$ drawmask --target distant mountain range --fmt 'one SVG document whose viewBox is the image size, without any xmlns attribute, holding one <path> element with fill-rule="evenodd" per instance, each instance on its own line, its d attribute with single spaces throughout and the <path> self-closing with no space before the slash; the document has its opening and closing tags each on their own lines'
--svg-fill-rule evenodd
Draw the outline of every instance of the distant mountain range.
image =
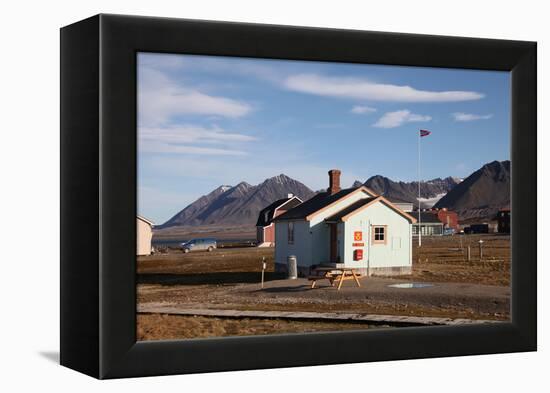
<svg viewBox="0 0 550 393">
<path fill-rule="evenodd" d="M 485 165 L 481 168 L 473 173 L 457 185 L 436 203 L 434 207 L 439 208 L 447 207 L 450 210 L 456 211 L 461 219 L 486 218 L 493 218 L 500 208 L 510 205 L 510 161 L 494 161 Z"/>
<path fill-rule="evenodd" d="M 410 202 L 417 204 L 418 190 L 418 181 L 408 182 L 394 181 L 386 177 L 379 175 L 371 177 L 363 184 L 377 194 L 382 195 L 391 200 Z M 447 177 L 443 179 L 439 178 L 420 182 L 420 196 L 421 206 L 425 208 L 433 206 L 439 199 L 445 195 L 458 184 L 461 182 L 461 179 L 451 177 Z M 353 186 L 358 186 L 363 183 L 356 181 Z"/>
<path fill-rule="evenodd" d="M 210 193 L 201 197 L 183 209 L 165 223 L 157 227 L 159 229 L 176 226 L 223 225 L 247 225 L 254 226 L 261 210 L 268 205 L 277 200 L 287 197 L 289 193 L 297 196 L 304 201 L 312 197 L 315 193 L 302 183 L 282 174 L 271 178 L 255 186 L 242 182 L 234 186 L 220 186 Z"/>
<path fill-rule="evenodd" d="M 177 213 L 165 223 L 155 227 L 159 229 L 182 226 L 206 226 L 211 225 L 222 226 L 254 226 L 261 209 L 278 199 L 285 198 L 290 193 L 297 196 L 304 201 L 312 197 L 316 193 L 302 183 L 282 174 L 268 179 L 257 185 L 251 185 L 243 181 L 235 186 L 224 185 L 201 197 Z M 438 178 L 421 182 L 421 207 L 445 207 L 458 213 L 461 219 L 484 218 L 492 218 L 499 208 L 510 205 L 510 161 L 494 161 L 477 170 L 464 180 L 452 177 Z M 370 177 L 364 184 L 356 180 L 352 187 L 357 187 L 363 184 L 375 192 L 393 200 L 417 203 L 418 182 L 407 182 L 395 181 L 380 175 Z"/>
</svg>

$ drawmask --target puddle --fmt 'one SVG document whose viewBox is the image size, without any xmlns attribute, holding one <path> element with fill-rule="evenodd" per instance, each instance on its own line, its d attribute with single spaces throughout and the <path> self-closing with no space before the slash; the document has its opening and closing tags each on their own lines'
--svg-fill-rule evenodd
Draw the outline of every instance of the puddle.
<svg viewBox="0 0 550 393">
<path fill-rule="evenodd" d="M 420 288 L 431 287 L 435 286 L 433 284 L 423 283 L 416 283 L 412 282 L 414 283 L 406 283 L 392 284 L 387 286 L 389 287 L 398 288 L 402 288 L 406 289 L 411 288 Z"/>
</svg>

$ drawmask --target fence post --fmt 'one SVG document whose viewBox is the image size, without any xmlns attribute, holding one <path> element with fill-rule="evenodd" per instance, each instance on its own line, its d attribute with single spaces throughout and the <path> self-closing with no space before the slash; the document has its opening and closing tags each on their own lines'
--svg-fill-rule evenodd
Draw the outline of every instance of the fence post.
<svg viewBox="0 0 550 393">
<path fill-rule="evenodd" d="M 483 242 L 484 244 L 483 240 L 480 239 L 478 243 L 479 243 L 479 250 L 480 260 L 484 259 L 483 258 Z"/>
<path fill-rule="evenodd" d="M 261 281 L 261 287 L 263 290 L 264 286 L 264 273 L 266 268 L 265 257 L 262 257 L 262 264 Z"/>
</svg>

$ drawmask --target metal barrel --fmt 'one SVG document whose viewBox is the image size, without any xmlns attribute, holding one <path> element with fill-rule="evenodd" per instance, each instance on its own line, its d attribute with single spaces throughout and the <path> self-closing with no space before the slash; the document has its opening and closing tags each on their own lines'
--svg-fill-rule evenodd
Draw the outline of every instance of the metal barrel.
<svg viewBox="0 0 550 393">
<path fill-rule="evenodd" d="M 292 255 L 291 255 L 287 257 L 287 265 L 288 279 L 297 279 L 297 260 L 296 256 Z"/>
</svg>

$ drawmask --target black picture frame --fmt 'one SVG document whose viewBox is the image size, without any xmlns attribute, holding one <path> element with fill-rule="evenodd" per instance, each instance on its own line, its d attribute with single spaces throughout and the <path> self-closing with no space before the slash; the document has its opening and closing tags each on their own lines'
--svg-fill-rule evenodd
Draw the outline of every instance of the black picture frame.
<svg viewBox="0 0 550 393">
<path fill-rule="evenodd" d="M 264 25 L 101 14 L 61 29 L 61 364 L 97 378 L 111 378 L 313 365 L 528 351 L 536 351 L 536 233 L 536 43 L 528 42 Z M 135 254 L 136 178 L 136 52 L 175 53 L 400 65 L 511 71 L 512 272 L 511 289 L 511 322 L 483 325 L 423 327 L 378 330 L 143 342 L 136 342 L 136 259 Z"/>
</svg>

